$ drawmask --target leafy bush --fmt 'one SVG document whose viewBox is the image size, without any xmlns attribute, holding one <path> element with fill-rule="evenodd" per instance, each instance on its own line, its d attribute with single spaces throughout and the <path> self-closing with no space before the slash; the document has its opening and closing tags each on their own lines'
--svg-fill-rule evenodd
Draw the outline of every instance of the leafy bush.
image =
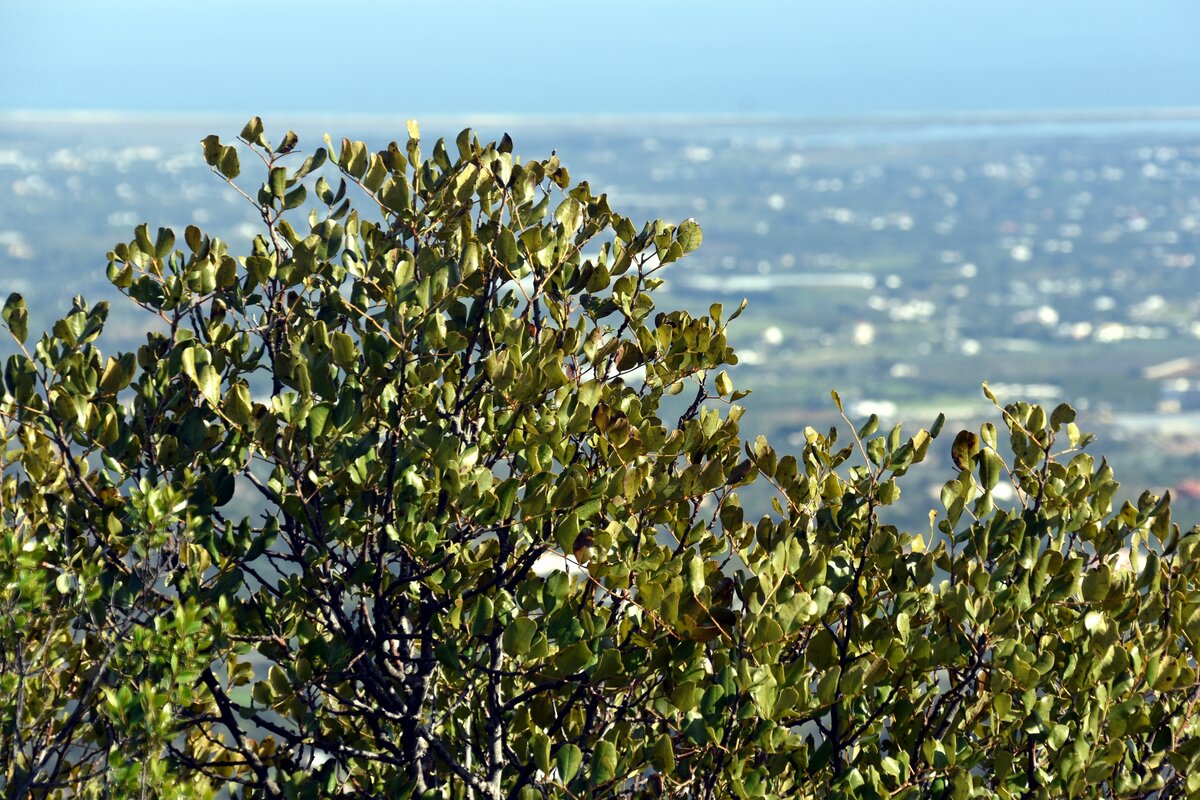
<svg viewBox="0 0 1200 800">
<path fill-rule="evenodd" d="M 182 235 L 143 227 L 110 254 L 109 279 L 148 316 L 146 344 L 108 358 L 96 346 L 108 309 L 79 300 L 51 332 L 29 342 L 22 298 L 10 296 L 2 317 L 19 346 L 5 364 L 0 599 L 0 740 L 6 796 L 321 797 L 331 795 L 458 798 L 1149 797 L 1200 796 L 1198 529 L 1180 532 L 1163 497 L 1115 507 L 1113 471 L 1084 453 L 1070 407 L 1004 406 L 995 425 L 957 435 L 941 513 L 927 532 L 900 531 L 881 517 L 941 429 L 878 433 L 872 418 L 842 447 L 835 432 L 812 431 L 794 456 L 739 438 L 740 397 L 723 367 L 737 362 L 725 336 L 734 314 L 714 305 L 705 317 L 654 308 L 662 271 L 701 244 L 697 223 L 634 225 L 554 159 L 519 162 L 508 139 L 484 145 L 468 130 L 424 157 L 418 131 L 376 153 L 348 139 L 301 158 L 293 132 L 271 148 L 256 117 L 233 146 L 206 137 L 205 161 L 235 188 L 246 150 L 264 162 L 266 181 L 242 192 L 264 222 L 245 258 L 191 226 Z M 736 491 L 755 480 L 771 487 L 775 513 L 748 521 Z M 1019 499 L 1006 506 L 991 491 L 1008 480 Z"/>
</svg>

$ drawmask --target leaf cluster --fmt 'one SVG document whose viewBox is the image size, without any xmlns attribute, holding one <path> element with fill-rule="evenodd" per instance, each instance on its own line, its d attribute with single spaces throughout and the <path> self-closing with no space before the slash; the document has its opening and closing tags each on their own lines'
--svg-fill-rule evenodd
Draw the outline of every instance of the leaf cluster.
<svg viewBox="0 0 1200 800">
<path fill-rule="evenodd" d="M 200 230 L 139 229 L 109 254 L 108 278 L 154 322 L 138 350 L 105 357 L 97 344 L 108 310 L 77 297 L 69 314 L 31 343 L 22 298 L 10 296 L 2 317 L 18 348 L 4 365 L 0 556 L 0 755 L 8 796 L 363 797 L 478 798 L 613 797 L 1168 797 L 1200 793 L 1196 727 L 1199 533 L 1172 524 L 1168 497 L 1112 507 L 1117 485 L 1108 465 L 1087 455 L 1070 406 L 997 405 L 1001 423 L 955 436 L 941 514 L 926 532 L 902 531 L 884 521 L 908 470 L 925 459 L 942 428 L 880 433 L 873 417 L 842 446 L 836 432 L 808 431 L 800 452 L 780 455 L 764 438 L 743 442 L 726 327 L 743 309 L 697 316 L 654 306 L 664 269 L 701 245 L 696 222 L 633 224 L 553 158 L 521 162 L 508 139 L 484 144 L 469 130 L 424 152 L 419 130 L 377 152 L 349 139 L 302 154 L 291 131 L 272 147 L 255 117 L 234 144 L 206 137 L 204 160 L 257 211 L 263 228 L 243 257 Z M 755 480 L 771 487 L 774 513 L 749 520 L 737 491 Z M 262 161 L 262 185 L 239 184 L 244 157 Z M 993 490 L 1010 481 L 1017 501 L 999 503 Z"/>
</svg>

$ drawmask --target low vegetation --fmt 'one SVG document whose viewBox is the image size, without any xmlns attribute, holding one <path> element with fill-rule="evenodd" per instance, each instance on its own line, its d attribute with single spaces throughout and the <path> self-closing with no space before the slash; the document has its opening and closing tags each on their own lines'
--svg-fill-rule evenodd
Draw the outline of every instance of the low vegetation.
<svg viewBox="0 0 1200 800">
<path fill-rule="evenodd" d="M 244 256 L 199 230 L 139 229 L 110 253 L 109 279 L 146 314 L 147 341 L 135 351 L 105 356 L 98 346 L 108 309 L 79 299 L 51 331 L 31 340 L 22 298 L 10 296 L 2 315 L 15 343 L 4 366 L 0 555 L 0 760 L 5 797 L 778 798 L 1179 797 L 1200 795 L 1196 642 L 1200 636 L 1200 529 L 1179 530 L 1163 497 L 1115 507 L 1113 470 L 1087 455 L 1070 406 L 997 405 L 996 423 L 950 437 L 953 465 L 928 530 L 900 530 L 886 521 L 904 483 L 938 438 L 942 421 L 908 435 L 859 420 L 847 439 L 811 429 L 795 454 L 739 437 L 742 396 L 724 368 L 737 362 L 725 333 L 739 313 L 714 305 L 706 316 L 655 307 L 654 290 L 702 240 L 697 222 L 634 224 L 552 158 L 521 162 L 508 139 L 483 145 L 470 130 L 424 154 L 418 128 L 378 153 L 349 140 L 303 155 L 292 132 L 272 147 L 256 117 L 233 145 L 206 137 L 204 159 L 262 213 L 262 231 Z M 770 489 L 773 509 L 754 519 L 737 494 L 753 481 Z M 245 159 L 261 162 L 263 181 L 241 179 Z M 1003 481 L 1017 500 L 992 498 Z"/>
</svg>

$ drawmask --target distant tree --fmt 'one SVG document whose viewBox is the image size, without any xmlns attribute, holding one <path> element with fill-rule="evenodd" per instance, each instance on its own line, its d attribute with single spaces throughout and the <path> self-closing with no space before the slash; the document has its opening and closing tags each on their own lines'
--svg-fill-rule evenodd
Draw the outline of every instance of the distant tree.
<svg viewBox="0 0 1200 800">
<path fill-rule="evenodd" d="M 83 302 L 32 343 L 22 298 L 10 296 L 2 316 L 17 345 L 4 366 L 0 555 L 0 760 L 5 797 L 380 797 L 461 798 L 1200 797 L 1200 690 L 1195 649 L 1200 638 L 1200 529 L 1173 526 L 1167 497 L 1114 507 L 1113 471 L 1084 453 L 1072 410 L 1015 403 L 998 410 L 1004 424 L 957 434 L 939 516 L 926 532 L 902 531 L 884 521 L 908 469 L 924 459 L 942 421 L 908 438 L 870 419 L 839 449 L 836 432 L 809 431 L 795 456 L 739 438 L 740 398 L 723 366 L 736 363 L 720 304 L 703 316 L 654 308 L 662 271 L 702 243 L 697 223 L 634 225 L 554 159 L 519 162 L 508 139 L 484 145 L 468 130 L 424 156 L 417 128 L 379 153 L 343 139 L 331 173 L 324 147 L 303 158 L 290 131 L 272 148 L 257 117 L 241 131 L 241 146 L 265 164 L 265 183 L 241 190 L 239 147 L 206 137 L 204 159 L 260 212 L 264 226 L 244 258 L 190 226 L 179 249 L 173 231 L 143 227 L 110 254 L 109 279 L 149 316 L 146 344 L 107 359 L 96 346 L 108 309 Z M 773 492 L 774 514 L 747 521 L 736 490 L 759 479 Z M 1006 507 L 991 492 L 1011 481 L 1018 500 Z"/>
</svg>

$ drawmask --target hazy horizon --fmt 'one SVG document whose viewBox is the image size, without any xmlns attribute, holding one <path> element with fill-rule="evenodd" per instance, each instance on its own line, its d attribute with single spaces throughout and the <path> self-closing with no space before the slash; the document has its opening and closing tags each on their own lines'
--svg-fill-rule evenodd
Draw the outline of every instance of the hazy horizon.
<svg viewBox="0 0 1200 800">
<path fill-rule="evenodd" d="M 673 112 L 623 111 L 603 112 L 569 111 L 552 112 L 442 111 L 429 113 L 372 111 L 293 111 L 267 108 L 253 112 L 256 117 L 281 116 L 306 122 L 333 120 L 386 120 L 428 119 L 441 120 L 482 119 L 489 122 L 511 120 L 557 124 L 575 121 L 640 120 L 693 123 L 708 120 L 718 123 L 736 124 L 749 119 L 759 124 L 815 124 L 871 123 L 920 124 L 931 122 L 993 122 L 1000 123 L 1051 120 L 1091 122 L 1192 119 L 1200 119 L 1199 102 L 1193 105 L 1078 108 L 1028 108 L 895 112 L 862 111 L 842 114 L 807 114 L 795 112 L 765 112 L 685 111 Z M 125 121 L 141 119 L 184 120 L 221 118 L 244 121 L 245 117 L 240 112 L 227 110 L 216 111 L 79 108 L 0 108 L 0 119 L 60 120 L 84 122 Z"/>
<path fill-rule="evenodd" d="M 6 42 L 0 50 L 0 110 L 58 110 L 145 111 L 280 115 L 310 113 L 412 116 L 757 115 L 807 118 L 1200 107 L 1200 51 L 1192 44 L 1200 25 L 1200 6 L 1180 0 L 1154 0 L 1134 6 L 1068 0 L 1047 4 L 1024 0 L 989 7 L 936 0 L 902 6 L 885 0 L 853 0 L 833 6 L 760 0 L 730 12 L 727 6 L 706 2 L 612 0 L 602 9 L 535 0 L 505 6 L 474 0 L 455 3 L 453 16 L 437 5 L 364 0 L 331 13 L 311 1 L 247 6 L 228 0 L 160 5 L 143 0 L 113 0 L 101 15 L 81 0 L 6 8 Z"/>
</svg>

